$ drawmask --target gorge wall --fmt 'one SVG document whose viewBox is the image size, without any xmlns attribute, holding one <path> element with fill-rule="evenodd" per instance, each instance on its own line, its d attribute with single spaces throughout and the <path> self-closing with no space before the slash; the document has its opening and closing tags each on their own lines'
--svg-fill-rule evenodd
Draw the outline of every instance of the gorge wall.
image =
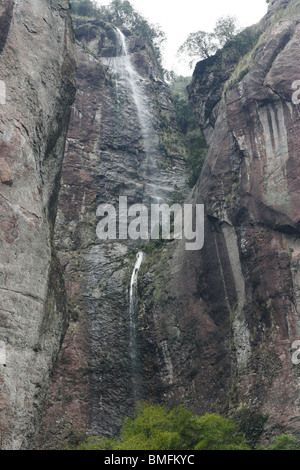
<svg viewBox="0 0 300 470">
<path fill-rule="evenodd" d="M 64 167 L 55 238 L 61 262 L 65 272 L 71 320 L 54 377 L 51 394 L 39 441 L 41 448 L 56 448 L 66 443 L 73 444 L 86 435 L 112 435 L 118 431 L 121 418 L 132 412 L 136 398 L 166 403 L 171 406 L 183 403 L 195 413 L 218 412 L 230 415 L 245 410 L 248 417 L 265 417 L 265 439 L 277 432 L 298 432 L 299 420 L 298 368 L 291 360 L 293 343 L 299 336 L 299 216 L 298 165 L 299 106 L 292 101 L 293 84 L 300 76 L 297 48 L 299 41 L 299 2 L 278 0 L 270 6 L 268 14 L 256 28 L 257 43 L 239 63 L 232 61 L 229 68 L 225 50 L 197 65 L 189 89 L 190 98 L 199 125 L 205 134 L 209 148 L 201 176 L 189 195 L 185 183 L 184 149 L 178 133 L 169 95 L 150 49 L 142 40 L 123 30 L 132 63 L 144 84 L 152 114 L 155 146 L 150 173 L 142 126 L 134 102 L 119 75 L 118 62 L 122 49 L 116 30 L 103 22 L 75 20 L 78 60 L 78 92 L 68 137 L 68 149 Z M 128 241 L 100 242 L 95 233 L 97 222 L 96 210 L 99 203 L 117 202 L 120 194 L 128 196 L 129 203 L 151 200 L 153 187 L 165 188 L 161 195 L 167 203 L 176 201 L 205 204 L 205 246 L 199 251 L 185 251 L 185 240 L 145 246 Z M 145 254 L 138 277 L 138 356 L 140 367 L 140 378 L 135 391 L 132 384 L 129 317 L 129 284 L 138 249 L 143 249 Z"/>
<path fill-rule="evenodd" d="M 61 267 L 56 257 L 53 241 L 53 231 L 58 188 L 71 107 L 75 93 L 75 54 L 68 1 L 32 0 L 2 0 L 0 4 L 0 69 L 1 91 L 0 120 L 0 333 L 0 449 L 26 449 L 32 447 L 48 389 L 53 366 L 61 346 L 61 342 L 67 326 L 65 290 Z"/>
<path fill-rule="evenodd" d="M 131 338 L 132 333 L 143 327 L 130 324 L 130 282 L 138 251 L 147 241 L 123 240 L 99 240 L 96 233 L 98 221 L 97 208 L 102 204 L 112 204 L 118 209 L 120 196 L 127 197 L 128 205 L 142 203 L 148 207 L 150 203 L 183 201 L 188 193 L 185 172 L 186 155 L 182 137 L 177 124 L 169 89 L 163 80 L 161 71 L 152 48 L 141 38 L 133 35 L 125 29 L 120 30 L 100 20 L 88 20 L 74 17 L 78 61 L 77 82 L 78 89 L 68 136 L 56 225 L 55 240 L 60 259 L 65 272 L 69 314 L 71 323 L 65 339 L 54 379 L 50 398 L 38 445 L 44 448 L 55 448 L 67 442 L 72 444 L 86 435 L 112 435 L 119 430 L 122 419 L 132 412 L 137 401 L 151 397 L 151 385 L 145 378 L 147 366 L 143 358 L 138 338 Z M 151 263 L 153 247 L 150 243 L 142 265 Z M 135 361 L 142 365 L 137 375 Z M 130 347 L 135 343 L 136 353 Z"/>
<path fill-rule="evenodd" d="M 110 436 L 118 432 L 122 418 L 133 412 L 137 400 L 151 400 L 172 406 L 182 403 L 195 413 L 218 412 L 231 415 L 240 410 L 266 417 L 264 438 L 280 432 L 299 433 L 299 365 L 292 363 L 293 344 L 299 337 L 300 280 L 299 273 L 299 111 L 297 83 L 300 78 L 299 62 L 300 6 L 297 0 L 275 0 L 262 22 L 254 27 L 257 42 L 242 59 L 229 62 L 226 48 L 196 66 L 189 88 L 190 103 L 209 146 L 202 173 L 192 191 L 186 185 L 186 150 L 177 122 L 170 94 L 152 48 L 141 38 L 98 19 L 73 18 L 74 35 L 67 0 L 3 0 L 0 4 L 0 126 L 1 144 L 0 189 L 0 425 L 1 449 L 61 449 L 93 434 Z M 119 196 L 127 197 L 128 205 L 142 203 L 149 206 L 152 202 L 205 204 L 204 245 L 200 251 L 186 251 L 185 239 L 151 242 L 135 240 L 100 240 L 96 232 L 100 218 L 99 205 L 110 204 L 118 208 Z M 132 316 L 130 306 L 130 287 L 138 252 L 144 253 L 138 273 L 137 309 Z M 75 54 L 77 58 L 77 95 L 74 103 Z"/>
<path fill-rule="evenodd" d="M 134 102 L 119 75 L 118 62 L 122 49 L 116 30 L 103 22 L 75 20 L 78 58 L 78 95 L 73 110 L 57 220 L 56 241 L 66 276 L 71 321 L 53 381 L 51 396 L 38 445 L 51 448 L 76 441 L 86 435 L 112 435 L 118 431 L 121 418 L 131 412 L 137 398 L 166 403 L 171 406 L 183 403 L 195 413 L 214 412 L 232 414 L 244 410 L 248 415 L 266 417 L 265 438 L 277 432 L 298 432 L 299 413 L 298 370 L 291 360 L 292 346 L 299 333 L 299 218 L 298 163 L 299 107 L 292 102 L 293 84 L 300 76 L 297 48 L 299 37 L 299 1 L 277 1 L 270 6 L 268 14 L 253 30 L 257 36 L 257 43 L 241 61 L 227 60 L 226 50 L 197 65 L 188 91 L 197 120 L 207 139 L 209 150 L 199 181 L 189 195 L 185 184 L 184 150 L 178 133 L 169 95 L 151 51 L 143 41 L 123 29 L 131 62 L 144 84 L 153 121 L 154 147 L 151 172 L 141 123 Z M 205 204 L 205 244 L 200 251 L 185 251 L 185 240 L 141 247 L 131 242 L 100 242 L 95 235 L 97 204 L 118 201 L 119 195 L 127 195 L 130 203 L 150 200 L 152 187 L 165 188 L 161 195 L 167 203 L 176 201 Z M 129 329 L 129 283 L 138 248 L 144 249 L 144 257 L 138 276 L 138 347 L 140 376 L 136 394 L 132 384 Z"/>
<path fill-rule="evenodd" d="M 272 6 L 260 26 L 264 32 L 256 45 L 226 82 L 226 73 L 214 72 L 214 62 L 197 64 L 189 90 L 191 100 L 199 123 L 209 141 L 209 150 L 200 179 L 195 189 L 195 197 L 206 205 L 206 245 L 199 255 L 199 266 L 204 266 L 198 276 L 198 291 L 215 326 L 227 318 L 228 329 L 221 343 L 227 350 L 226 357 L 232 360 L 227 371 L 228 411 L 244 405 L 267 416 L 266 434 L 274 432 L 299 432 L 299 367 L 292 362 L 293 343 L 299 336 L 299 204 L 299 105 L 295 97 L 295 82 L 300 75 L 297 47 L 299 40 L 299 2 L 276 1 Z"/>
</svg>

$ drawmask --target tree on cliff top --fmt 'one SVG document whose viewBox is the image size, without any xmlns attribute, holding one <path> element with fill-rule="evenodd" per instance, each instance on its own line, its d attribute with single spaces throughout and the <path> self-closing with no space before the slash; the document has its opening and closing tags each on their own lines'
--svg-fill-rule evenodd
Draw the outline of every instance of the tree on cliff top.
<svg viewBox="0 0 300 470">
<path fill-rule="evenodd" d="M 91 17 L 95 16 L 97 11 L 97 5 L 95 1 L 93 0 L 71 0 L 71 7 L 72 13 L 73 13 L 80 16 Z"/>
<path fill-rule="evenodd" d="M 229 16 L 218 18 L 213 32 L 209 33 L 204 31 L 191 32 L 185 41 L 178 50 L 178 56 L 182 57 L 186 56 L 190 57 L 191 60 L 188 65 L 192 68 L 195 61 L 206 59 L 215 53 L 219 49 L 232 40 L 240 31 L 236 17 Z"/>
<path fill-rule="evenodd" d="M 136 11 L 128 0 L 112 0 L 110 4 L 99 8 L 99 14 L 102 19 L 118 27 L 128 28 L 135 36 L 140 36 L 152 46 L 159 63 L 161 63 L 161 53 L 160 49 L 162 44 L 166 38 L 165 34 L 158 25 L 153 25 L 139 13 Z"/>
<path fill-rule="evenodd" d="M 95 17 L 120 28 L 125 28 L 129 30 L 134 34 L 143 38 L 152 47 L 159 64 L 161 64 L 161 45 L 166 38 L 164 33 L 158 25 L 153 25 L 140 14 L 136 11 L 128 0 L 112 0 L 110 4 L 105 6 L 97 6 L 95 0 L 71 0 L 71 4 L 72 12 L 76 15 L 82 16 Z"/>
</svg>

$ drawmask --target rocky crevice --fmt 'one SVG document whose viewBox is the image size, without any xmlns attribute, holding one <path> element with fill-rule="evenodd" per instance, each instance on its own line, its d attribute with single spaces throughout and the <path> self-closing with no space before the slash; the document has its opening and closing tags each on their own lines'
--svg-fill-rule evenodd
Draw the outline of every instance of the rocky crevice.
<svg viewBox="0 0 300 470">
<path fill-rule="evenodd" d="M 229 394 L 231 411 L 243 405 L 257 410 L 268 417 L 266 428 L 270 431 L 297 431 L 298 414 L 297 379 L 298 373 L 291 361 L 291 346 L 298 334 L 299 312 L 294 300 L 297 289 L 295 282 L 295 260 L 298 255 L 293 246 L 299 238 L 298 195 L 296 182 L 299 169 L 297 139 L 299 123 L 299 109 L 292 101 L 292 84 L 299 75 L 299 70 L 296 45 L 299 39 L 299 13 L 295 2 L 275 2 L 264 21 L 265 31 L 258 43 L 252 56 L 253 62 L 240 81 L 229 85 L 223 84 L 223 96 L 211 112 L 215 123 L 214 128 L 210 133 L 210 148 L 197 189 L 198 199 L 205 203 L 207 212 L 221 229 L 234 276 L 223 279 L 228 290 L 230 285 L 245 299 L 243 307 L 238 314 L 238 300 L 232 314 L 232 333 L 231 343 L 233 374 L 229 376 L 233 388 Z M 190 89 L 192 103 L 198 109 L 204 102 L 198 102 L 197 89 L 205 83 L 206 75 L 199 74 L 196 69 Z M 229 243 L 226 233 L 229 228 L 237 242 L 236 249 Z M 296 10 L 292 16 L 284 12 L 284 8 L 291 8 L 292 4 Z M 279 11 L 283 14 L 281 21 L 274 21 L 274 14 Z M 205 131 L 209 117 L 198 122 Z M 236 278 L 238 271 L 242 274 L 244 289 Z M 213 299 L 216 294 L 207 292 L 207 298 Z M 220 248 L 221 259 L 224 255 L 224 250 Z"/>
<path fill-rule="evenodd" d="M 53 363 L 60 349 L 41 431 L 35 444 L 36 448 L 53 449 L 75 444 L 91 434 L 112 435 L 118 432 L 122 418 L 131 413 L 134 407 L 131 378 L 128 288 L 137 250 L 141 247 L 146 252 L 139 275 L 138 343 L 144 398 L 173 405 L 183 403 L 195 413 L 218 412 L 231 415 L 241 408 L 267 417 L 265 437 L 277 432 L 298 432 L 299 418 L 298 369 L 291 361 L 292 342 L 299 336 L 299 177 L 299 107 L 292 102 L 292 83 L 300 77 L 298 54 L 299 39 L 299 1 L 275 0 L 261 23 L 248 31 L 254 46 L 242 57 L 232 57 L 226 48 L 196 67 L 189 91 L 196 118 L 210 145 L 200 178 L 189 195 L 185 180 L 185 151 L 176 122 L 171 97 L 149 44 L 124 29 L 130 58 L 145 87 L 155 133 L 152 170 L 149 174 L 141 124 L 128 90 L 123 87 L 116 64 L 121 51 L 114 26 L 98 20 L 74 19 L 78 63 L 76 100 L 73 106 L 64 166 L 62 162 L 70 106 L 73 98 L 73 51 L 67 2 L 19 2 L 20 11 L 12 10 L 13 2 L 4 2 L 8 13 L 16 16 L 4 36 L 0 76 L 9 84 L 7 96 L 14 96 L 13 110 L 9 99 L 0 121 L 2 143 L 0 224 L 3 235 L 0 276 L 2 292 L 0 333 L 7 347 L 7 362 L 1 371 L 0 406 L 5 412 L 0 422 L 3 448 L 28 448 L 32 443 L 46 395 Z M 128 204 L 150 200 L 153 186 L 158 186 L 167 203 L 182 201 L 205 204 L 205 244 L 201 251 L 187 252 L 184 240 L 142 246 L 132 241 L 98 241 L 96 234 L 98 205 L 105 203 L 117 204 L 120 195 L 128 196 Z M 39 73 L 34 74 L 36 41 L 46 44 L 38 59 Z M 67 315 L 71 322 L 64 338 Z M 24 160 L 22 166 L 16 156 L 21 152 Z M 19 55 L 11 54 L 17 42 Z"/>
<path fill-rule="evenodd" d="M 96 235 L 98 205 L 109 203 L 118 208 L 119 196 L 127 196 L 129 206 L 135 203 L 149 204 L 157 188 L 166 204 L 184 197 L 188 191 L 185 179 L 185 148 L 177 124 L 170 93 L 161 76 L 161 71 L 151 48 L 143 39 L 123 29 L 135 77 L 143 87 L 144 97 L 148 104 L 147 114 L 151 113 L 151 121 L 140 122 L 134 98 L 124 75 L 126 62 L 116 29 L 103 21 L 74 18 L 78 62 L 77 79 L 78 90 L 68 135 L 66 159 L 62 173 L 62 183 L 56 223 L 55 242 L 65 274 L 71 323 L 64 342 L 53 381 L 51 397 L 37 446 L 44 448 L 56 448 L 67 444 L 71 445 L 87 435 L 113 435 L 118 431 L 122 418 L 131 413 L 135 405 L 131 373 L 129 301 L 129 285 L 137 251 L 141 243 L 131 240 L 100 241 Z M 151 127 L 152 148 L 147 149 L 145 143 L 145 129 Z M 147 390 L 142 390 L 142 397 L 147 398 Z"/>
<path fill-rule="evenodd" d="M 0 429 L 2 449 L 27 449 L 32 447 L 45 403 L 51 374 L 67 324 L 61 270 L 54 261 L 53 230 L 52 201 L 56 200 L 71 106 L 75 93 L 75 59 L 68 1 L 17 2 L 5 0 L 0 8 L 0 55 L 0 78 L 6 85 L 5 101 L 1 103 L 0 136 L 1 161 L 0 178 L 0 228 L 1 232 L 0 245 L 0 338 L 6 363 L 0 365 L 1 386 L 0 395 L 1 410 Z"/>
<path fill-rule="evenodd" d="M 168 201 L 177 200 L 205 204 L 205 243 L 203 249 L 192 253 L 186 251 L 184 241 L 175 241 L 148 247 L 139 275 L 139 348 L 144 384 L 143 397 L 172 405 L 183 403 L 195 413 L 216 412 L 232 414 L 241 409 L 267 418 L 265 437 L 280 431 L 296 431 L 299 420 L 297 383 L 299 374 L 291 359 L 291 344 L 299 333 L 299 234 L 297 177 L 299 110 L 291 101 L 291 85 L 300 75 L 296 46 L 299 42 L 299 26 L 297 2 L 280 0 L 272 4 L 266 17 L 257 25 L 247 31 L 250 47 L 242 58 L 227 48 L 197 65 L 189 88 L 190 98 L 199 124 L 207 138 L 209 149 L 200 178 L 188 197 L 184 182 L 184 160 L 179 137 L 167 131 L 176 128 L 169 97 L 152 54 L 145 43 L 124 30 L 133 63 L 147 85 L 160 147 L 160 169 L 155 175 L 157 185 L 167 187 Z M 73 443 L 90 434 L 112 435 L 118 431 L 119 418 L 131 412 L 133 406 L 129 371 L 128 332 L 128 287 L 137 247 L 131 243 L 100 243 L 95 239 L 96 208 L 99 203 L 116 200 L 120 193 L 128 195 L 130 202 L 142 200 L 148 181 L 142 164 L 144 153 L 139 124 L 133 117 L 132 103 L 118 88 L 116 78 L 109 67 L 119 52 L 114 27 L 100 21 L 76 19 L 75 23 L 78 59 L 78 92 L 68 137 L 68 151 L 63 174 L 55 240 L 65 273 L 71 323 L 62 350 L 52 385 L 52 392 L 39 443 L 41 447 L 56 448 L 66 442 Z"/>
</svg>

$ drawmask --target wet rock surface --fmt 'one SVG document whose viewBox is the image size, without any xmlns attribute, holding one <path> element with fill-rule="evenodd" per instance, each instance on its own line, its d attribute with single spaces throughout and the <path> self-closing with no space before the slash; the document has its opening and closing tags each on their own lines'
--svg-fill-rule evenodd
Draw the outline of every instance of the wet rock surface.
<svg viewBox="0 0 300 470">
<path fill-rule="evenodd" d="M 0 79 L 5 85 L 0 107 L 0 315 L 1 362 L 0 367 L 0 443 L 2 449 L 26 449 L 32 446 L 45 402 L 53 366 L 58 354 L 67 325 L 65 289 L 60 264 L 57 260 L 52 240 L 57 194 L 71 107 L 75 93 L 75 58 L 71 30 L 71 20 L 67 1 L 16 1 L 4 0 L 0 6 Z"/>
<path fill-rule="evenodd" d="M 74 18 L 78 59 L 77 83 L 78 89 L 67 140 L 67 150 L 62 175 L 62 183 L 56 223 L 55 242 L 66 277 L 68 304 L 71 320 L 54 377 L 49 404 L 37 446 L 44 448 L 56 448 L 67 444 L 73 444 L 86 435 L 112 435 L 118 431 L 122 419 L 134 410 L 136 395 L 132 381 L 132 358 L 130 348 L 129 290 L 131 276 L 140 242 L 133 240 L 100 241 L 95 232 L 100 219 L 96 214 L 99 205 L 108 203 L 119 209 L 119 196 L 127 196 L 128 204 L 143 203 L 148 207 L 160 197 L 168 204 L 184 197 L 188 192 L 185 180 L 185 150 L 177 124 L 169 90 L 162 79 L 161 72 L 151 48 L 140 39 L 124 30 L 129 57 L 124 58 L 120 38 L 113 27 L 97 20 L 85 21 Z M 132 69 L 130 73 L 144 92 L 135 97 L 126 74 L 129 58 Z M 142 114 L 143 122 L 137 111 L 137 99 L 147 110 Z M 140 389 L 139 398 L 147 398 L 147 393 Z M 147 147 L 145 141 L 150 136 L 151 145 Z"/>
<path fill-rule="evenodd" d="M 265 436 L 275 432 L 297 432 L 299 420 L 298 368 L 291 362 L 292 344 L 299 334 L 299 217 L 298 164 L 299 108 L 292 100 L 292 83 L 300 78 L 298 50 L 299 38 L 299 14 L 296 2 L 278 0 L 271 7 L 261 26 L 262 34 L 243 62 L 229 70 L 216 66 L 214 60 L 197 65 L 189 90 L 196 117 L 207 138 L 209 149 L 199 181 L 186 201 L 205 205 L 205 243 L 201 251 L 186 252 L 185 241 L 173 241 L 147 248 L 139 274 L 139 351 L 143 382 L 140 397 L 173 405 L 183 403 L 195 413 L 216 412 L 231 414 L 242 408 L 268 417 Z M 150 167 L 146 157 L 142 129 L 128 92 L 123 93 L 114 68 L 121 49 L 114 28 L 100 22 L 78 20 L 76 26 L 78 61 L 78 91 L 68 138 L 68 150 L 64 168 L 55 239 L 61 263 L 65 272 L 71 322 L 61 353 L 52 386 L 52 391 L 39 442 L 40 447 L 55 448 L 92 434 L 112 435 L 118 431 L 121 417 L 131 412 L 134 404 L 130 369 L 128 290 L 137 248 L 136 243 L 98 242 L 95 232 L 97 223 L 96 208 L 100 203 L 117 202 L 120 194 L 128 196 L 128 202 L 148 201 L 154 186 L 162 189 L 167 202 L 187 196 L 184 180 L 184 159 L 176 132 L 171 137 L 168 130 L 176 128 L 167 91 L 147 45 L 125 32 L 132 62 L 145 83 L 156 133 L 155 149 Z"/>
<path fill-rule="evenodd" d="M 209 230 L 218 232 L 218 236 L 215 248 L 207 241 L 201 256 L 209 249 L 210 257 L 218 260 L 218 267 L 212 275 L 215 282 L 205 285 L 204 294 L 208 306 L 216 297 L 215 284 L 222 286 L 223 316 L 227 316 L 230 327 L 230 334 L 224 337 L 224 344 L 230 346 L 232 365 L 228 378 L 231 385 L 229 410 L 243 404 L 268 416 L 267 429 L 274 431 L 297 431 L 299 422 L 299 409 L 298 370 L 291 360 L 292 344 L 299 334 L 298 271 L 299 253 L 297 249 L 299 242 L 299 149 L 296 143 L 299 132 L 299 106 L 292 102 L 292 85 L 300 74 L 296 45 L 299 40 L 299 12 L 289 13 L 290 2 L 275 2 L 265 20 L 266 31 L 257 44 L 250 68 L 241 81 L 228 87 L 224 84 L 222 96 L 212 111 L 214 118 L 213 128 L 209 131 L 211 145 L 197 189 L 197 200 L 204 202 L 208 218 L 207 223 Z M 197 88 L 206 78 L 195 73 L 190 91 L 192 101 L 197 108 Z M 279 11 L 279 3 L 282 10 L 281 20 L 270 22 L 271 14 Z M 199 120 L 199 124 L 204 128 L 208 128 L 207 122 Z M 202 275 L 198 284 L 205 282 Z M 228 272 L 224 274 L 225 266 Z"/>
</svg>

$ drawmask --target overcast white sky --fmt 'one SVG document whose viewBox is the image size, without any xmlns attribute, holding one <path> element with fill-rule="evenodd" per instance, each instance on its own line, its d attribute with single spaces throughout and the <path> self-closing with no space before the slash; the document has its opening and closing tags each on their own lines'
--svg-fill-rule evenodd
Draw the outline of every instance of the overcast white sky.
<svg viewBox="0 0 300 470">
<path fill-rule="evenodd" d="M 164 65 L 167 69 L 173 69 L 176 73 L 184 75 L 191 75 L 192 71 L 188 67 L 183 64 L 178 63 L 178 59 L 176 53 L 181 44 L 184 42 L 189 33 L 201 30 L 209 32 L 213 30 L 216 20 L 222 16 L 231 15 L 237 18 L 241 27 L 246 27 L 258 22 L 265 15 L 268 6 L 265 0 L 253 0 L 249 1 L 237 0 L 129 0 L 133 7 L 153 24 L 158 24 L 165 33 L 167 37 L 167 42 L 164 49 L 165 62 Z M 106 5 L 110 3 L 110 0 L 96 0 L 99 5 Z"/>
</svg>

